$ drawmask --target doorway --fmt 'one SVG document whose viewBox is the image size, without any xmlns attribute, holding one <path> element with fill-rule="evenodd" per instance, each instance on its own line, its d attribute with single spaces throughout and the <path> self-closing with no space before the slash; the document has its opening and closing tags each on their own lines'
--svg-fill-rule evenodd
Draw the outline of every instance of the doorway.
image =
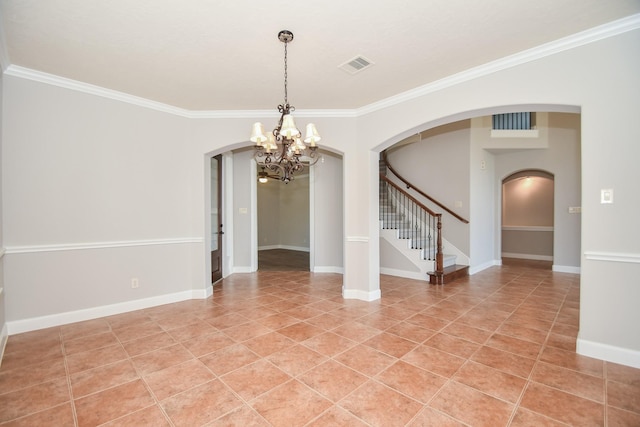
<svg viewBox="0 0 640 427">
<path fill-rule="evenodd" d="M 552 269 L 554 240 L 554 176 L 546 171 L 538 170 L 524 170 L 513 174 L 505 178 L 502 183 L 502 257 L 507 263 L 520 262 L 526 261 L 548 269 Z"/>
<path fill-rule="evenodd" d="M 222 235 L 224 234 L 222 220 L 222 199 L 221 195 L 222 171 L 222 155 L 218 155 L 211 158 L 210 168 L 211 184 L 210 188 L 211 194 L 211 204 L 210 208 L 211 224 L 211 279 L 213 284 L 222 278 L 222 246 L 223 242 Z"/>
<path fill-rule="evenodd" d="M 269 179 L 263 183 L 259 181 L 257 191 L 258 233 L 258 270 L 267 271 L 310 271 L 310 195 L 309 174 L 296 176 L 293 180 L 286 184 L 276 179 Z"/>
</svg>

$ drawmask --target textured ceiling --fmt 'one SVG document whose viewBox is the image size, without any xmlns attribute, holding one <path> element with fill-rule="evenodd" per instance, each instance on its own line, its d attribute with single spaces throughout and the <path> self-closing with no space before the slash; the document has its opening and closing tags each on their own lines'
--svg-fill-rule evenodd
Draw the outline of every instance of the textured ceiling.
<svg viewBox="0 0 640 427">
<path fill-rule="evenodd" d="M 283 44 L 278 41 L 277 34 L 282 29 L 292 30 L 296 38 L 289 46 L 289 101 L 299 109 L 349 109 L 358 108 L 459 72 L 640 12 L 640 0 L 545 0 L 527 1 L 505 0 L 312 0 L 298 1 L 262 0 L 0 0 L 3 36 L 10 64 L 91 84 L 190 110 L 245 110 L 272 109 L 283 100 Z M 352 76 L 337 67 L 356 56 L 361 54 L 375 63 L 372 67 Z"/>
</svg>

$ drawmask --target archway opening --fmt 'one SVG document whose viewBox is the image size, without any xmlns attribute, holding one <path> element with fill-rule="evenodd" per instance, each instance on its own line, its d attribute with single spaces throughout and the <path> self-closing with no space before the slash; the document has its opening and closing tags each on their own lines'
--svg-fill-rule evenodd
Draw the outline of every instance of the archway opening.
<svg viewBox="0 0 640 427">
<path fill-rule="evenodd" d="M 516 264 L 547 269 L 551 269 L 553 264 L 554 232 L 554 175 L 545 171 L 531 169 L 517 172 L 510 175 L 502 180 L 502 212 L 501 255 L 503 264 Z"/>
</svg>

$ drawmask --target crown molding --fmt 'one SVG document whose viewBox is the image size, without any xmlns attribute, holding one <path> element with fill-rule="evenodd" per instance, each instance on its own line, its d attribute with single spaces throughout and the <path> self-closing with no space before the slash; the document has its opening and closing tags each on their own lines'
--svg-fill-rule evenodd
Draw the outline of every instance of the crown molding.
<svg viewBox="0 0 640 427">
<path fill-rule="evenodd" d="M 279 118 L 279 113 L 274 110 L 204 110 L 202 111 L 192 111 L 188 112 L 188 117 L 196 119 L 219 118 Z M 354 118 L 358 116 L 356 110 L 345 109 L 327 110 L 329 109 L 306 110 L 296 109 L 295 114 L 296 118 Z"/>
<path fill-rule="evenodd" d="M 191 119 L 268 118 L 278 118 L 278 113 L 273 110 L 189 110 L 181 108 L 140 97 L 67 78 L 15 65 L 10 65 L 5 69 L 5 74 L 11 76 L 64 88 L 105 98 L 111 99 L 154 110 Z M 355 117 L 355 110 L 296 110 L 296 117 Z"/>
<path fill-rule="evenodd" d="M 6 70 L 4 74 L 12 76 L 64 88 L 105 98 L 120 101 L 150 109 L 184 117 L 190 117 L 191 111 L 140 97 L 71 79 L 15 65 L 11 64 Z"/>
<path fill-rule="evenodd" d="M 485 76 L 561 52 L 588 44 L 640 28 L 640 14 L 636 14 L 562 38 L 464 71 L 356 109 L 341 109 L 297 110 L 295 114 L 299 117 L 355 118 L 366 115 L 465 82 Z M 269 118 L 278 116 L 271 110 L 189 110 L 90 84 L 10 64 L 3 32 L 0 28 L 0 63 L 6 75 L 22 78 L 107 98 L 187 118 L 198 119 L 260 118 Z"/>
<path fill-rule="evenodd" d="M 546 57 L 565 51 L 640 28 L 640 13 L 596 27 L 511 55 L 452 75 L 436 81 L 368 105 L 357 109 L 357 116 L 361 116 L 423 96 L 465 82 Z"/>
</svg>

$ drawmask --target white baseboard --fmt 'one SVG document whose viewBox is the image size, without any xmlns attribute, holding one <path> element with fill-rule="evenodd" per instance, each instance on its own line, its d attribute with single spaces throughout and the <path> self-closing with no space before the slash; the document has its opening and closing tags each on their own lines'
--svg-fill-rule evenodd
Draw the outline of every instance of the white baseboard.
<svg viewBox="0 0 640 427">
<path fill-rule="evenodd" d="M 329 273 L 344 274 L 344 269 L 343 267 L 331 266 L 315 266 L 313 269 L 313 273 Z"/>
<path fill-rule="evenodd" d="M 554 264 L 552 267 L 552 271 L 557 272 L 564 273 L 581 274 L 581 267 L 556 265 Z"/>
<path fill-rule="evenodd" d="M 595 342 L 578 338 L 576 344 L 577 345 L 576 352 L 581 355 L 590 357 L 640 369 L 640 351 L 623 348 Z"/>
<path fill-rule="evenodd" d="M 514 253 L 503 252 L 500 256 L 507 258 L 511 258 L 531 260 L 552 261 L 553 261 L 553 256 L 541 255 L 532 254 Z"/>
<path fill-rule="evenodd" d="M 381 298 L 381 293 L 380 289 L 373 291 L 367 291 L 350 289 L 346 289 L 343 287 L 342 291 L 344 299 L 356 299 L 365 301 L 369 302 L 377 300 Z"/>
<path fill-rule="evenodd" d="M 289 246 L 287 245 L 268 245 L 266 246 L 260 246 L 258 247 L 258 251 L 266 250 L 281 249 L 290 250 L 295 251 L 310 252 L 310 248 L 308 247 Z"/>
<path fill-rule="evenodd" d="M 213 291 L 203 289 L 199 290 L 192 290 L 163 295 L 142 299 L 79 310 L 44 316 L 14 321 L 7 322 L 6 326 L 10 335 L 78 322 L 104 317 L 176 302 L 193 299 L 203 299 Z"/>
<path fill-rule="evenodd" d="M 425 281 L 428 282 L 429 280 L 429 276 L 420 272 L 410 271 L 401 270 L 381 267 L 379 272 L 382 274 L 389 275 L 397 277 L 401 277 L 409 279 Z"/>
<path fill-rule="evenodd" d="M 233 273 L 254 273 L 255 271 L 252 267 L 248 266 L 236 266 L 234 267 L 233 268 Z"/>
<path fill-rule="evenodd" d="M 8 339 L 8 327 L 6 323 L 5 323 L 2 328 L 0 332 L 0 366 L 1 366 L 4 354 L 4 353 Z"/>
<path fill-rule="evenodd" d="M 491 267 L 495 266 L 499 266 L 503 264 L 501 260 L 494 260 L 475 266 L 470 266 L 469 271 L 469 275 L 473 275 Z"/>
</svg>

